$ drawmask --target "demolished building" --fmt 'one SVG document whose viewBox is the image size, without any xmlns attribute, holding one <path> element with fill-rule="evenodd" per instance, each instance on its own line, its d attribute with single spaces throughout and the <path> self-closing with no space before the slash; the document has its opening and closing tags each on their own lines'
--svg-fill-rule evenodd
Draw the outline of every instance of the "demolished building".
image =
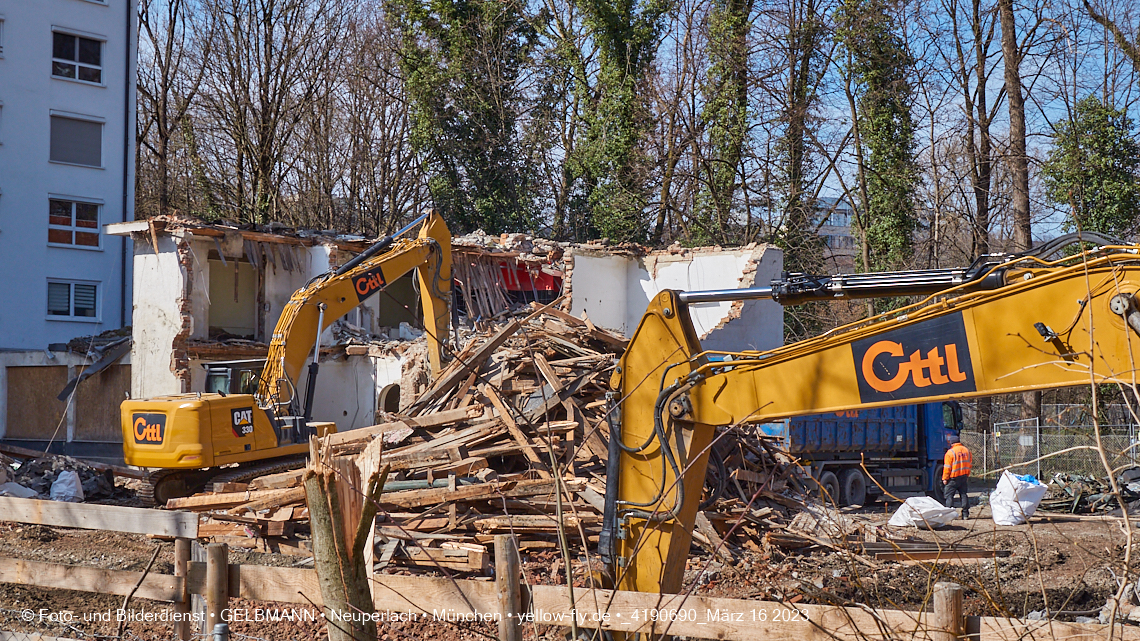
<svg viewBox="0 0 1140 641">
<path fill-rule="evenodd" d="M 172 217 L 108 225 L 106 233 L 134 240 L 132 346 L 118 376 L 129 375 L 129 394 L 134 398 L 205 391 L 206 363 L 266 357 L 270 336 L 291 294 L 311 279 L 344 263 L 368 246 L 366 239 L 327 232 L 251 229 Z M 495 236 L 478 233 L 452 239 L 457 316 L 466 327 L 501 316 L 513 305 L 530 302 L 547 303 L 563 296 L 562 309 L 630 337 L 651 295 L 662 289 L 723 289 L 763 284 L 780 274 L 783 256 L 777 248 L 757 244 L 735 249 L 704 248 L 649 251 L 637 245 L 566 245 L 518 234 Z M 321 366 L 313 412 L 315 420 L 336 422 L 341 431 L 375 424 L 378 411 L 395 409 L 417 393 L 407 374 L 422 358 L 420 307 L 412 276 L 393 281 L 381 296 L 373 297 L 322 334 Z M 705 304 L 693 310 L 698 333 L 710 348 L 768 349 L 782 344 L 782 310 L 770 301 Z M 101 395 L 93 384 L 84 393 L 99 396 L 105 408 L 97 438 L 109 445 L 121 444 L 116 409 L 124 394 L 122 380 L 117 388 Z M 6 422 L 4 440 L 43 438 L 43 426 L 23 431 Z M 19 399 L 0 393 L 8 402 L 8 416 L 19 416 Z"/>
</svg>

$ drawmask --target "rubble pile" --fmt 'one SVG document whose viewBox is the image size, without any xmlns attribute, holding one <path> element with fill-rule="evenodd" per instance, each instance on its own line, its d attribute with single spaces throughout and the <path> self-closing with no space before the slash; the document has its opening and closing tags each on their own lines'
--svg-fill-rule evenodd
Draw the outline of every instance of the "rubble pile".
<svg viewBox="0 0 1140 641">
<path fill-rule="evenodd" d="M 627 340 L 557 308 L 532 305 L 471 341 L 401 414 L 383 414 L 377 425 L 328 436 L 334 454 L 360 453 L 376 438 L 384 441 L 383 459 L 391 471 L 381 497 L 383 512 L 377 527 L 377 564 L 482 572 L 492 563 L 487 546 L 496 533 L 517 533 L 523 551 L 555 550 L 560 527 L 578 544 L 596 545 L 601 530 L 609 436 L 608 381 Z M 800 471 L 791 459 L 773 450 L 758 430 L 743 428 L 718 438 L 694 537 L 695 543 L 728 558 L 741 549 L 761 550 L 767 533 L 783 530 L 803 507 Z M 264 476 L 245 483 L 214 484 L 213 492 L 170 501 L 166 507 L 203 512 L 200 536 L 220 537 L 230 545 L 271 551 L 305 553 L 307 522 L 302 469 Z"/>
<path fill-rule="evenodd" d="M 1119 510 L 1120 506 L 1108 478 L 1098 478 L 1093 476 L 1070 473 L 1056 473 L 1049 485 L 1049 492 L 1038 508 L 1046 511 L 1084 514 Z M 1132 468 L 1121 473 L 1117 479 L 1122 498 L 1131 513 L 1140 508 L 1140 468 Z"/>
<path fill-rule="evenodd" d="M 79 475 L 85 500 L 102 502 L 125 501 L 133 499 L 133 493 L 125 487 L 117 487 L 115 481 L 115 467 L 91 463 L 60 455 L 39 455 L 33 452 L 22 453 L 23 458 L 0 455 L 0 495 L 24 498 L 48 498 L 53 484 L 63 471 L 73 471 Z"/>
</svg>

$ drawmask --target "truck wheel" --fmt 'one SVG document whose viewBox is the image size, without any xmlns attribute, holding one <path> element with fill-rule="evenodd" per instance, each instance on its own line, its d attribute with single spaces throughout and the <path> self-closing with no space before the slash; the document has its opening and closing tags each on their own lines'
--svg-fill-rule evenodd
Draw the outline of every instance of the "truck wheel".
<svg viewBox="0 0 1140 641">
<path fill-rule="evenodd" d="M 820 474 L 817 481 L 821 498 L 826 503 L 838 503 L 841 497 L 839 493 L 840 487 L 838 479 L 834 473 L 829 471 L 825 471 Z"/>
<path fill-rule="evenodd" d="M 866 499 L 866 479 L 860 469 L 855 468 L 846 470 L 843 474 L 842 485 L 842 501 L 844 505 L 853 506 L 864 506 Z"/>
<path fill-rule="evenodd" d="M 942 477 L 944 466 L 941 463 L 934 468 L 933 472 L 931 497 L 938 501 L 941 504 L 945 505 L 945 498 L 943 490 Z"/>
</svg>

